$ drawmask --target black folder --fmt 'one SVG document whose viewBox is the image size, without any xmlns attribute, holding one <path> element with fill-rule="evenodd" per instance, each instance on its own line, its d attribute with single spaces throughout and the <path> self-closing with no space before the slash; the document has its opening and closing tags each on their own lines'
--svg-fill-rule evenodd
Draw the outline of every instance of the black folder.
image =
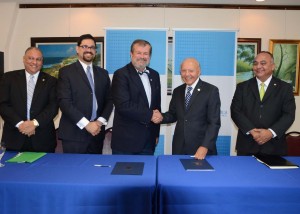
<svg viewBox="0 0 300 214">
<path fill-rule="evenodd" d="M 144 166 L 144 162 L 117 162 L 114 167 L 111 173 L 113 175 L 142 175 L 143 173 Z"/>
<path fill-rule="evenodd" d="M 260 162 L 264 164 L 270 168 L 271 169 L 292 169 L 299 168 L 299 166 L 291 162 L 280 156 L 276 155 L 266 155 L 258 154 L 260 155 L 256 155 L 252 156 L 254 157 Z"/>
<path fill-rule="evenodd" d="M 185 169 L 185 170 L 190 171 L 213 171 L 214 169 L 206 159 L 201 160 L 193 159 L 180 159 L 180 160 L 182 164 Z"/>
</svg>

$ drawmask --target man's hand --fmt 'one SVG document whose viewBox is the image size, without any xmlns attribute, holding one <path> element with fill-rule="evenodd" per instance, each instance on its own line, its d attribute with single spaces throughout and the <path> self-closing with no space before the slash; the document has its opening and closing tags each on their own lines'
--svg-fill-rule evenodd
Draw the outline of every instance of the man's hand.
<svg viewBox="0 0 300 214">
<path fill-rule="evenodd" d="M 163 120 L 163 116 L 162 115 L 159 111 L 160 110 L 155 109 L 157 110 L 153 110 L 153 114 L 151 120 L 153 123 L 158 124 Z"/>
<path fill-rule="evenodd" d="M 35 134 L 35 131 L 36 127 L 33 122 L 34 121 L 27 120 L 20 124 L 19 128 L 18 128 L 20 133 L 21 133 L 30 137 L 31 136 Z"/>
<path fill-rule="evenodd" d="M 196 152 L 195 156 L 194 154 L 195 159 L 201 159 L 199 160 L 205 159 L 206 155 L 208 151 L 208 149 L 202 146 L 200 146 Z"/>
<path fill-rule="evenodd" d="M 273 136 L 271 131 L 267 129 L 252 129 L 250 132 L 250 133 L 253 137 L 254 140 L 260 145 L 262 145 L 270 140 Z"/>
<path fill-rule="evenodd" d="M 260 136 L 261 137 L 257 138 L 256 142 L 260 145 L 262 145 L 270 140 L 273 136 L 272 132 L 270 130 L 266 129 L 259 129 L 260 131 Z"/>
<path fill-rule="evenodd" d="M 100 121 L 96 120 L 96 121 L 89 122 L 87 126 L 85 128 L 91 135 L 95 136 L 100 133 L 102 124 Z"/>
</svg>

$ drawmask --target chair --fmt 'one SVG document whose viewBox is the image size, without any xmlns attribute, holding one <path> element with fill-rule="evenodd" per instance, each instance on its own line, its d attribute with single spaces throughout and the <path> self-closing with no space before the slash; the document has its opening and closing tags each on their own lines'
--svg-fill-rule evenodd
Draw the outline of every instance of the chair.
<svg viewBox="0 0 300 214">
<path fill-rule="evenodd" d="M 112 128 L 113 130 L 112 126 L 111 128 L 107 128 L 105 131 L 105 138 L 103 143 L 103 147 L 102 154 L 110 155 L 112 154 L 111 143 Z"/>
<path fill-rule="evenodd" d="M 300 156 L 300 132 L 294 131 L 286 133 L 286 138 L 288 149 L 288 156 Z"/>
</svg>

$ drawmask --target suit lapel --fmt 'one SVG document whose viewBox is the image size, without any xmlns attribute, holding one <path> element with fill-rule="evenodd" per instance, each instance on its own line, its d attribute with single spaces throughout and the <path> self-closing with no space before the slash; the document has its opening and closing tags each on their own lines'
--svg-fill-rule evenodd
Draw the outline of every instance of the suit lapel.
<svg viewBox="0 0 300 214">
<path fill-rule="evenodd" d="M 148 76 L 151 88 L 151 107 L 153 103 L 152 101 L 155 100 L 155 97 L 154 97 L 156 93 L 155 94 L 156 82 L 152 80 L 155 78 L 153 78 L 153 74 L 150 70 L 151 69 L 147 69 L 150 71 L 149 72 Z"/>
<path fill-rule="evenodd" d="M 16 81 L 17 81 L 17 84 L 20 90 L 19 90 L 21 94 L 22 100 L 23 98 L 23 104 L 24 102 L 26 107 L 27 99 L 27 84 L 26 79 L 25 70 L 21 70 L 19 73 L 18 77 Z"/>
<path fill-rule="evenodd" d="M 92 92 L 92 89 L 90 85 L 89 81 L 85 72 L 84 69 L 79 61 L 77 61 L 75 65 L 76 65 L 76 69 L 79 75 L 87 85 L 90 89 Z M 95 74 L 94 67 L 93 65 L 93 73 Z M 95 80 L 95 75 L 94 77 Z"/>
<path fill-rule="evenodd" d="M 180 104 L 181 107 L 184 113 L 186 111 L 185 106 L 185 94 L 186 84 L 183 84 L 180 90 L 179 91 L 179 100 L 181 101 Z"/>
<path fill-rule="evenodd" d="M 46 75 L 42 72 L 40 72 L 38 76 L 38 78 L 35 86 L 34 93 L 32 99 L 32 104 L 35 103 L 36 100 L 38 100 L 39 94 L 43 89 L 45 84 L 46 84 L 47 80 L 47 79 Z"/>
<path fill-rule="evenodd" d="M 95 91 L 98 91 L 100 87 L 100 82 L 102 78 L 100 75 L 100 72 L 98 72 L 97 67 L 93 65 L 92 67 L 93 67 L 94 83 L 94 87 Z"/>
<path fill-rule="evenodd" d="M 256 77 L 255 77 L 251 79 L 249 83 L 251 85 L 249 85 L 252 92 L 257 100 L 260 101 L 259 90 L 258 91 L 258 86 L 257 82 Z"/>
<path fill-rule="evenodd" d="M 265 102 L 271 95 L 276 89 L 278 85 L 277 80 L 275 77 L 272 77 L 271 82 L 270 80 L 269 86 L 268 86 L 264 96 L 262 102 Z"/>
</svg>

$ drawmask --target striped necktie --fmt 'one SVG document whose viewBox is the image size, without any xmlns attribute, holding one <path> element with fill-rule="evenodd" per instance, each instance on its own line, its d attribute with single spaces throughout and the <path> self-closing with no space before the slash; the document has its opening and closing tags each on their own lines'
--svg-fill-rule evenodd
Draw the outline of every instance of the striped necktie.
<svg viewBox="0 0 300 214">
<path fill-rule="evenodd" d="M 30 120 L 30 111 L 33 95 L 35 86 L 34 75 L 30 75 L 27 85 L 27 119 Z"/>
<path fill-rule="evenodd" d="M 265 84 L 263 83 L 261 83 L 260 85 L 259 96 L 260 94 L 260 99 L 262 102 L 265 92 L 265 87 L 264 89 Z"/>
<path fill-rule="evenodd" d="M 190 86 L 188 86 L 187 91 L 185 98 L 185 106 L 187 110 L 187 108 L 191 97 L 191 93 L 192 87 Z"/>
<path fill-rule="evenodd" d="M 90 85 L 92 89 L 93 98 L 92 111 L 92 115 L 90 119 L 92 120 L 96 119 L 97 114 L 96 111 L 97 113 L 96 101 L 97 103 L 96 99 L 94 87 L 94 84 L 91 72 L 91 67 L 89 66 L 87 66 L 87 75 Z"/>
</svg>

